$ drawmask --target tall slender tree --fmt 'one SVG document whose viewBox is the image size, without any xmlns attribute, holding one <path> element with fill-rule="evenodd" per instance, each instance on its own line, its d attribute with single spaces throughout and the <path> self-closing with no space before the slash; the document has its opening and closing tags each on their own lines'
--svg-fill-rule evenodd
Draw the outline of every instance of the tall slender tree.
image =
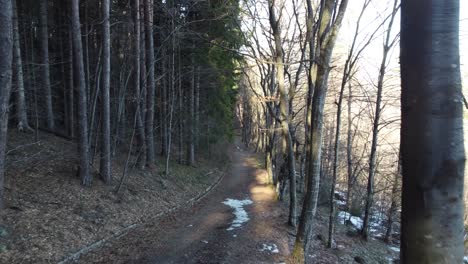
<svg viewBox="0 0 468 264">
<path fill-rule="evenodd" d="M 103 28 L 103 34 L 102 38 L 103 44 L 103 67 L 102 74 L 103 72 L 102 95 L 102 117 L 101 121 L 102 135 L 101 152 L 100 173 L 105 183 L 111 183 L 111 135 L 110 112 L 110 77 L 111 73 L 110 56 L 110 0 L 103 0 L 102 4 Z"/>
<path fill-rule="evenodd" d="M 153 167 L 155 162 L 154 126 L 154 111 L 155 89 L 155 77 L 154 68 L 155 62 L 154 49 L 153 26 L 153 2 L 149 0 L 144 0 L 145 25 L 146 55 L 146 68 L 148 72 L 147 76 L 146 109 L 145 135 L 146 137 L 146 152 L 147 158 L 146 162 L 149 167 Z"/>
<path fill-rule="evenodd" d="M 50 78 L 49 50 L 49 46 L 48 17 L 48 0 L 39 1 L 39 14 L 40 32 L 41 66 L 40 64 L 41 71 L 41 75 L 42 87 L 44 91 L 46 110 L 47 115 L 46 119 L 47 127 L 50 131 L 55 129 L 55 124 L 53 108 L 52 103 L 52 94 Z"/>
<path fill-rule="evenodd" d="M 463 219 L 463 189 L 465 161 L 463 127 L 463 101 L 460 68 L 459 33 L 460 0 L 434 0 L 429 2 L 413 0 L 401 0 L 401 53 L 400 57 L 402 89 L 401 107 L 402 115 L 401 138 L 402 172 L 403 177 L 402 194 L 402 214 L 401 263 L 462 263 L 464 252 L 463 236 L 464 232 Z"/>
<path fill-rule="evenodd" d="M 16 4 L 16 0 L 12 0 L 13 12 L 13 27 L 14 49 L 13 54 L 14 60 L 14 64 L 16 75 L 17 86 L 16 95 L 16 109 L 17 127 L 19 131 L 30 130 L 27 114 L 27 110 L 25 94 L 24 75 L 23 70 L 23 66 L 21 54 L 20 37 L 19 32 L 17 7 Z"/>
<path fill-rule="evenodd" d="M 78 93 L 78 109 L 79 151 L 80 159 L 79 174 L 83 185 L 88 186 L 91 184 L 92 178 L 90 172 L 89 143 L 88 133 L 87 102 L 85 71 L 83 60 L 83 50 L 81 36 L 81 29 L 79 7 L 79 0 L 72 0 L 71 5 L 71 10 L 72 36 L 75 66 L 77 80 L 76 81 L 76 86 Z"/>
<path fill-rule="evenodd" d="M 13 43 L 12 20 L 13 12 L 11 0 L 0 0 L 0 76 L 0 208 L 1 210 L 4 206 L 3 200 L 4 186 L 5 160 L 8 124 L 9 103 L 11 88 L 12 69 L 13 47 Z"/>
</svg>

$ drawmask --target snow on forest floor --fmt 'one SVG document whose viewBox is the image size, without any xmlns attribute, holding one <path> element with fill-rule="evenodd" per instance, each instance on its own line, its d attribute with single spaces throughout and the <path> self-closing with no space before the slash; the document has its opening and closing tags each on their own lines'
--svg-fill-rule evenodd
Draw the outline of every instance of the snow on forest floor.
<svg viewBox="0 0 468 264">
<path fill-rule="evenodd" d="M 249 220 L 248 214 L 244 208 L 245 205 L 251 205 L 253 202 L 249 199 L 240 200 L 232 199 L 228 198 L 222 203 L 230 207 L 234 210 L 233 213 L 235 215 L 235 219 L 232 221 L 231 225 L 227 230 L 227 231 L 231 231 L 242 226 L 242 224 L 243 224 Z"/>
</svg>

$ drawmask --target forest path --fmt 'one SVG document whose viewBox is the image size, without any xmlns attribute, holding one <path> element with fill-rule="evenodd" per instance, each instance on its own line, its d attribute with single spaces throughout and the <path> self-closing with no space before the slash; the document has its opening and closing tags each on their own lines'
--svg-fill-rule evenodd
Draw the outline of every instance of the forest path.
<svg viewBox="0 0 468 264">
<path fill-rule="evenodd" d="M 101 251 L 93 254 L 99 256 L 98 261 L 90 259 L 86 262 L 113 263 L 241 263 L 281 263 L 289 252 L 286 222 L 287 218 L 287 211 L 285 207 L 274 199 L 275 193 L 271 186 L 266 184 L 266 171 L 261 169 L 256 155 L 247 150 L 242 149 L 239 139 L 228 150 L 231 157 L 231 168 L 217 187 L 208 195 L 192 207 L 183 209 L 158 221 L 147 225 L 134 231 Z M 235 219 L 240 221 L 248 220 L 239 227 L 230 228 Z M 233 206 L 238 206 L 235 210 L 222 202 L 231 199 Z"/>
</svg>

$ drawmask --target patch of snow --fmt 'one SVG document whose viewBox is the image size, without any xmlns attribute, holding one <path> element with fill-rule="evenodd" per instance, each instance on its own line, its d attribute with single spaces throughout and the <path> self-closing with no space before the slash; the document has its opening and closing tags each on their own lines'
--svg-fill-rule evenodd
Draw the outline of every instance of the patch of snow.
<svg viewBox="0 0 468 264">
<path fill-rule="evenodd" d="M 399 253 L 400 251 L 400 249 L 401 248 L 397 247 L 390 246 L 389 249 L 395 252 Z"/>
<path fill-rule="evenodd" d="M 363 220 L 359 217 L 355 216 L 351 216 L 348 212 L 342 211 L 340 211 L 338 215 L 338 219 L 342 222 L 349 219 L 351 223 L 354 227 L 358 229 L 362 229 L 363 224 Z"/>
<path fill-rule="evenodd" d="M 266 243 L 262 244 L 262 248 L 259 250 L 263 252 L 266 251 L 276 254 L 280 252 L 279 251 L 277 245 L 273 243 L 269 243 L 265 244 Z"/>
<path fill-rule="evenodd" d="M 238 236 L 236 235 L 235 233 L 233 236 L 234 238 Z"/>
<path fill-rule="evenodd" d="M 202 240 L 203 243 L 208 244 L 208 241 L 204 240 Z"/>
<path fill-rule="evenodd" d="M 464 256 L 464 260 L 463 258 L 464 264 L 468 264 L 468 256 Z"/>
<path fill-rule="evenodd" d="M 193 227 L 193 225 L 191 224 L 186 227 Z"/>
<path fill-rule="evenodd" d="M 234 212 L 235 218 L 231 224 L 231 226 L 225 230 L 230 231 L 243 226 L 241 225 L 249 220 L 248 214 L 243 207 L 246 205 L 249 205 L 253 203 L 250 199 L 238 200 L 234 199 L 230 199 L 228 198 L 222 203 L 234 209 Z"/>
</svg>

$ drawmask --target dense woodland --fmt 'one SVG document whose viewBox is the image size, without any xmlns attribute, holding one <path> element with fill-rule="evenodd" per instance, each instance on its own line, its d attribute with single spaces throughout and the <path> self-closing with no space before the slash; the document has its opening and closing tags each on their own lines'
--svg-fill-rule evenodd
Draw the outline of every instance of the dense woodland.
<svg viewBox="0 0 468 264">
<path fill-rule="evenodd" d="M 154 177 L 170 177 L 172 161 L 195 168 L 200 158 L 212 159 L 220 143 L 232 141 L 238 128 L 244 145 L 263 155 L 269 183 L 275 188 L 277 199 L 289 204 L 288 223 L 295 231 L 295 241 L 290 259 L 291 263 L 303 263 L 313 232 L 314 218 L 320 205 L 328 208 L 328 228 L 327 247 L 334 248 L 335 225 L 340 221 L 354 226 L 365 241 L 377 237 L 392 245 L 401 245 L 401 263 L 461 263 L 464 255 L 464 225 L 464 178 L 463 103 L 459 48 L 459 0 L 431 1 L 425 9 L 418 0 L 364 0 L 353 2 L 346 0 L 210 0 L 206 1 L 94 0 L 42 0 L 0 0 L 0 207 L 6 207 L 2 201 L 7 152 L 16 146 L 8 146 L 8 134 L 25 133 L 37 141 L 39 133 L 48 133 L 68 140 L 78 148 L 73 170 L 85 189 L 99 181 L 109 184 L 118 182 L 116 192 L 124 188 L 129 168 L 152 171 Z M 123 175 L 112 173 L 116 155 L 125 155 Z"/>
<path fill-rule="evenodd" d="M 8 121 L 11 128 L 16 127 L 19 132 L 32 133 L 43 130 L 77 142 L 79 147 L 78 172 L 83 185 L 91 185 L 94 178 L 101 178 L 105 183 L 116 179 L 111 174 L 111 158 L 123 143 L 131 146 L 129 152 L 141 168 L 153 166 L 157 155 L 195 166 L 197 153 L 209 151 L 209 146 L 217 141 L 232 137 L 233 106 L 235 102 L 236 75 L 234 71 L 239 56 L 225 50 L 239 48 L 236 25 L 238 9 L 236 2 L 156 2 L 142 1 L 12 1 L 13 75 Z M 154 169 L 168 173 L 171 168 L 167 167 Z M 8 102 L 8 93 L 1 97 Z"/>
</svg>

